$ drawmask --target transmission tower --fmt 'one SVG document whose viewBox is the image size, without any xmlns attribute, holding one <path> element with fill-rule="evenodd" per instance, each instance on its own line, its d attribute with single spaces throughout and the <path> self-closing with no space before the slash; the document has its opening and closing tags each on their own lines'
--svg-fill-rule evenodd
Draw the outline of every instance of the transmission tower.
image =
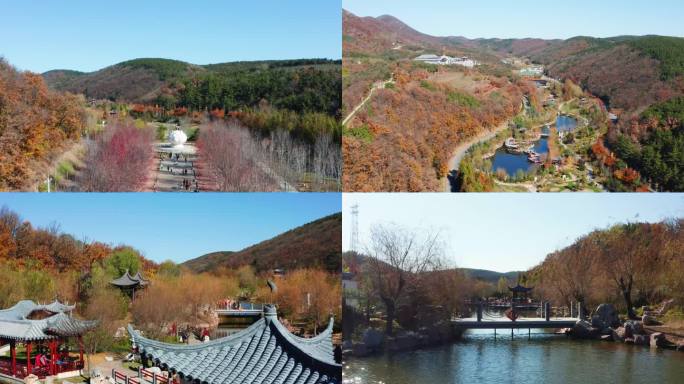
<svg viewBox="0 0 684 384">
<path fill-rule="evenodd" d="M 350 247 L 351 251 L 359 253 L 358 244 L 358 217 L 359 211 L 358 204 L 354 204 L 351 208 L 352 219 L 351 234 L 351 238 Z"/>
</svg>

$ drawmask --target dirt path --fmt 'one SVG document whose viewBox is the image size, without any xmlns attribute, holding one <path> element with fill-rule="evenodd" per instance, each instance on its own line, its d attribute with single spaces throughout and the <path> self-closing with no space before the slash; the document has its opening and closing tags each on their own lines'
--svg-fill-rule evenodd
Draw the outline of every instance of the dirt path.
<svg viewBox="0 0 684 384">
<path fill-rule="evenodd" d="M 45 185 L 48 172 L 53 178 L 59 164 L 65 162 L 69 162 L 74 166 L 76 174 L 78 174 L 78 170 L 84 168 L 83 157 L 85 150 L 85 140 L 79 140 L 67 146 L 66 151 L 60 154 L 48 163 L 43 165 L 38 173 L 38 174 L 43 175 L 40 179 L 33 182 L 27 190 L 28 191 L 38 191 L 38 189 L 41 184 Z M 61 179 L 56 188 L 57 191 L 72 191 L 78 187 L 73 180 Z M 70 175 L 71 179 L 76 175 Z"/>
<path fill-rule="evenodd" d="M 496 184 L 500 186 L 506 186 L 515 188 L 519 188 L 520 187 L 525 188 L 530 192 L 536 192 L 538 191 L 535 185 L 531 183 L 509 183 L 500 181 L 496 179 L 494 179 L 495 184 Z"/>
<path fill-rule="evenodd" d="M 347 115 L 342 122 L 342 125 L 346 125 L 353 117 L 365 104 L 365 103 L 369 101 L 372 96 L 373 92 L 378 89 L 383 89 L 389 84 L 394 82 L 393 77 L 393 73 L 391 78 L 383 82 L 376 82 L 372 87 L 368 95 Z"/>
</svg>

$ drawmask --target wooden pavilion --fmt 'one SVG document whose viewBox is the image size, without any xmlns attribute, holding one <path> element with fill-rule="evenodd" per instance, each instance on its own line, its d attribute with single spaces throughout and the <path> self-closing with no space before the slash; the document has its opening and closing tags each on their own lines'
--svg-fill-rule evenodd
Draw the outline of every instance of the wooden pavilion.
<svg viewBox="0 0 684 384">
<path fill-rule="evenodd" d="M 97 321 L 89 321 L 79 320 L 72 317 L 73 306 L 63 304 L 57 301 L 49 304 L 37 304 L 30 300 L 24 300 L 19 302 L 11 308 L 0 310 L 0 346 L 9 345 L 10 357 L 0 356 L 0 377 L 4 375 L 21 379 L 31 374 L 43 378 L 61 373 L 80 370 L 84 367 L 82 335 L 97 326 Z M 77 338 L 79 353 L 77 357 L 70 354 L 68 344 L 69 338 Z M 18 356 L 17 350 L 19 345 L 23 345 L 22 356 Z M 40 359 L 40 355 L 44 355 L 46 359 Z"/>
<path fill-rule="evenodd" d="M 149 281 L 143 277 L 139 270 L 135 275 L 130 275 L 128 268 L 124 274 L 120 277 L 111 281 L 110 283 L 130 295 L 131 299 L 135 299 L 135 295 L 136 291 L 145 288 L 149 283 Z"/>
<path fill-rule="evenodd" d="M 508 287 L 512 294 L 512 301 L 515 302 L 523 302 L 528 301 L 529 297 L 529 295 L 533 289 L 533 287 L 525 287 L 519 284 L 518 284 L 514 287 Z"/>
</svg>

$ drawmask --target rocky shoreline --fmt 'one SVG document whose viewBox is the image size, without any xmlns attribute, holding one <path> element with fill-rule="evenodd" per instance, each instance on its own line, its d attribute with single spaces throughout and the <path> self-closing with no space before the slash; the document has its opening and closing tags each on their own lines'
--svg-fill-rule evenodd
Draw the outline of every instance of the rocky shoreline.
<svg viewBox="0 0 684 384">
<path fill-rule="evenodd" d="M 684 338 L 674 334 L 654 330 L 660 325 L 655 316 L 646 311 L 640 320 L 629 320 L 621 322 L 615 308 L 610 304 L 600 304 L 596 310 L 590 321 L 580 320 L 571 328 L 565 330 L 565 333 L 574 338 L 618 342 L 629 344 L 676 350 L 684 352 Z"/>
<path fill-rule="evenodd" d="M 420 328 L 416 331 L 408 331 L 392 336 L 387 336 L 380 330 L 369 328 L 363 331 L 362 341 L 354 342 L 347 340 L 343 342 L 343 355 L 348 355 L 358 357 L 362 357 L 380 353 L 392 353 L 415 350 L 449 343 L 457 340 L 461 338 L 463 332 L 457 329 L 447 322 L 441 322 L 433 326 Z"/>
<path fill-rule="evenodd" d="M 659 323 L 654 316 L 647 311 L 640 320 L 631 320 L 621 321 L 614 307 L 610 304 L 600 304 L 591 317 L 591 321 L 583 320 L 578 320 L 572 328 L 563 329 L 559 332 L 576 339 L 607 341 L 681 351 L 684 352 L 684 338 L 676 334 L 659 330 Z M 386 336 L 383 331 L 373 328 L 364 329 L 361 341 L 355 342 L 347 340 L 342 343 L 343 355 L 358 357 L 363 357 L 375 354 L 411 351 L 450 343 L 461 339 L 464 331 L 454 327 L 448 322 L 442 321 L 433 326 L 420 328 L 416 331 L 406 331 L 393 336 Z"/>
</svg>

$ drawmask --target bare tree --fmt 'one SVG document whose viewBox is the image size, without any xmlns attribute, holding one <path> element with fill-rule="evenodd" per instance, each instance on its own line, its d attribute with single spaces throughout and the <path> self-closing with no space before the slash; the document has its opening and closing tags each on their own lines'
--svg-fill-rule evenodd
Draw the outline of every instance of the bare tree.
<svg viewBox="0 0 684 384">
<path fill-rule="evenodd" d="M 405 295 L 408 287 L 416 283 L 418 276 L 426 272 L 437 270 L 442 264 L 443 247 L 438 233 L 411 231 L 395 225 L 377 225 L 371 230 L 370 243 L 367 252 L 370 278 L 377 293 L 385 306 L 387 318 L 386 335 L 393 335 L 393 324 L 398 306 Z"/>
</svg>

